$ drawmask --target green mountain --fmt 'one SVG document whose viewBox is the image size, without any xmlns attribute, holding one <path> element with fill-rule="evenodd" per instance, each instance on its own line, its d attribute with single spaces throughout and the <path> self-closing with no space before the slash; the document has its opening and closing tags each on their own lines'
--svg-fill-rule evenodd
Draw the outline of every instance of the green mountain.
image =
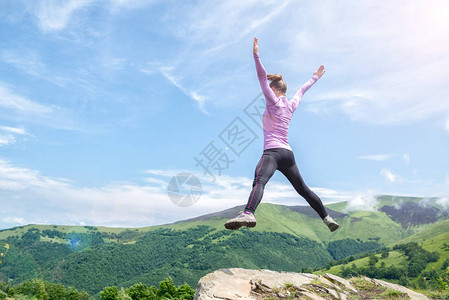
<svg viewBox="0 0 449 300">
<path fill-rule="evenodd" d="M 170 224 L 140 228 L 113 228 L 86 226 L 29 225 L 0 231 L 0 247 L 9 244 L 9 249 L 0 260 L 0 280 L 16 283 L 34 278 L 59 283 L 95 294 L 107 286 L 130 286 L 139 281 L 152 286 L 170 276 L 177 286 L 186 282 L 194 288 L 200 277 L 219 268 L 257 268 L 281 271 L 299 271 L 310 268 L 315 269 L 323 267 L 334 260 L 357 255 L 403 241 L 421 238 L 421 242 L 432 238 L 435 242 L 447 229 L 449 223 L 447 211 L 437 205 L 436 199 L 408 198 L 384 196 L 378 198 L 380 205 L 379 210 L 346 212 L 347 202 L 336 203 L 327 206 L 329 212 L 342 226 L 338 231 L 331 233 L 311 208 L 302 206 L 288 206 L 262 203 L 257 210 L 257 226 L 250 230 L 226 231 L 223 226 L 224 222 L 238 213 L 243 207 L 237 207 L 187 220 L 180 221 Z"/>
<path fill-rule="evenodd" d="M 418 232 L 390 245 L 386 248 L 379 249 L 370 253 L 362 254 L 360 258 L 354 257 L 347 257 L 339 261 L 331 262 L 332 267 L 328 267 L 317 272 L 319 274 L 330 273 L 342 276 L 355 276 L 364 275 L 369 277 L 387 280 L 418 290 L 432 298 L 439 299 L 449 299 L 449 290 L 447 287 L 449 283 L 449 220 L 443 220 L 431 224 L 427 224 Z"/>
</svg>

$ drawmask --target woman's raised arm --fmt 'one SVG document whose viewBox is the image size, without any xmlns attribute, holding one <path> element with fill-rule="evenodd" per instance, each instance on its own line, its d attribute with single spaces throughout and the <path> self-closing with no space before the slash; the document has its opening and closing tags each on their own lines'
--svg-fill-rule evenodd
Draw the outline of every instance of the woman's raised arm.
<svg viewBox="0 0 449 300">
<path fill-rule="evenodd" d="M 297 92 L 291 101 L 293 102 L 293 109 L 295 110 L 299 104 L 304 94 L 318 79 L 322 77 L 322 76 L 325 72 L 324 67 L 322 64 L 314 73 L 311 79 L 304 84 Z"/>
<path fill-rule="evenodd" d="M 261 88 L 266 100 L 266 105 L 271 105 L 275 104 L 278 100 L 275 94 L 271 88 L 269 86 L 267 77 L 267 73 L 260 59 L 260 57 L 258 51 L 258 39 L 254 37 L 253 52 L 258 79 L 261 87 Z"/>
</svg>

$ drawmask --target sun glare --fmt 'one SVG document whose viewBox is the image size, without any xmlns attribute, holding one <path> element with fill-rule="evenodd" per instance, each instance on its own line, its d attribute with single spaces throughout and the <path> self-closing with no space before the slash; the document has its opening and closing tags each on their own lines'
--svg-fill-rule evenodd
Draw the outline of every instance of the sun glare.
<svg viewBox="0 0 449 300">
<path fill-rule="evenodd" d="M 427 46 L 448 52 L 449 50 L 449 0 L 429 0 L 425 1 L 414 1 L 412 5 L 412 19 L 415 36 L 420 37 L 423 42 L 427 43 Z"/>
</svg>

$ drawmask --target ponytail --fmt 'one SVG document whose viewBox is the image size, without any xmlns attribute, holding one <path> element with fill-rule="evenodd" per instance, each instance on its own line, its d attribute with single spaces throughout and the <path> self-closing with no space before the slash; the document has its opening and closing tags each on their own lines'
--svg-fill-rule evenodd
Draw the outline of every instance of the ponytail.
<svg viewBox="0 0 449 300">
<path fill-rule="evenodd" d="M 267 74 L 267 78 L 270 82 L 271 81 L 283 80 L 282 75 L 280 74 Z"/>
<path fill-rule="evenodd" d="M 274 88 L 284 94 L 285 94 L 287 90 L 287 86 L 285 81 L 283 79 L 282 75 L 278 74 L 267 74 L 267 79 L 272 82 L 270 82 L 270 87 Z"/>
</svg>

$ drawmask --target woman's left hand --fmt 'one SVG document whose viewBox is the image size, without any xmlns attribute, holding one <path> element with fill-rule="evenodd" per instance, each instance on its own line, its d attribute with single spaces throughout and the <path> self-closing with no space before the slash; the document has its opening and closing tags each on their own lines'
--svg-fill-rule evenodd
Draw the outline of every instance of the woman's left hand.
<svg viewBox="0 0 449 300">
<path fill-rule="evenodd" d="M 258 40 L 255 36 L 254 38 L 253 50 L 253 54 L 258 54 L 259 51 L 258 46 Z"/>
<path fill-rule="evenodd" d="M 315 73 L 313 74 L 318 76 L 318 79 L 319 77 L 320 79 L 325 72 L 324 67 L 322 64 L 318 69 L 318 70 L 314 72 Z"/>
</svg>

